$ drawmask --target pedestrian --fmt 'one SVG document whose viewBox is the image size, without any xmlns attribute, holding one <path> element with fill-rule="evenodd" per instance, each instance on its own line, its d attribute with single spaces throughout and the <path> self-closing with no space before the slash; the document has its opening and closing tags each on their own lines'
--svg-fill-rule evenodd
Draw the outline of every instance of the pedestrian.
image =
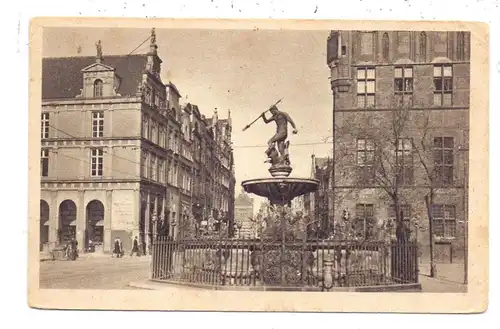
<svg viewBox="0 0 500 329">
<path fill-rule="evenodd" d="M 70 252 L 69 256 L 70 260 L 76 260 L 76 259 L 78 256 L 77 251 L 78 243 L 74 237 L 73 237 L 70 242 Z"/>
<path fill-rule="evenodd" d="M 138 240 L 137 236 L 134 238 L 132 250 L 130 256 L 132 256 L 135 252 L 136 256 L 140 256 L 139 251 L 139 247 Z"/>
<path fill-rule="evenodd" d="M 121 258 L 122 252 L 121 248 L 122 246 L 121 241 L 119 237 L 117 237 L 114 242 L 113 256 L 115 253 L 117 258 Z"/>
</svg>

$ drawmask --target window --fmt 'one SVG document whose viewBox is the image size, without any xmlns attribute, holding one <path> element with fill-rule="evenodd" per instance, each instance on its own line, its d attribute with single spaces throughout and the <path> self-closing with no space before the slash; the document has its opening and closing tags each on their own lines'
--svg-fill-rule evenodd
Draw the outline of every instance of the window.
<svg viewBox="0 0 500 329">
<path fill-rule="evenodd" d="M 158 142 L 157 137 L 158 137 L 157 132 L 157 126 L 155 122 L 153 120 L 151 127 L 151 136 L 150 140 L 154 143 L 156 143 Z"/>
<path fill-rule="evenodd" d="M 389 60 L 389 37 L 387 32 L 383 34 L 382 42 L 383 46 L 382 52 L 383 56 L 383 58 L 385 61 Z"/>
<path fill-rule="evenodd" d="M 103 95 L 103 81 L 99 79 L 96 79 L 94 83 L 93 96 L 96 97 L 102 97 Z"/>
<path fill-rule="evenodd" d="M 412 103 L 413 97 L 412 98 L 413 88 L 413 67 L 396 67 L 394 70 L 394 84 L 395 88 L 396 100 L 398 102 L 398 106 L 412 106 L 413 102 Z"/>
<path fill-rule="evenodd" d="M 157 160 L 156 155 L 152 154 L 151 155 L 151 180 L 157 181 L 157 170 L 158 172 L 157 164 Z"/>
<path fill-rule="evenodd" d="M 375 160 L 375 150 L 374 141 L 371 139 L 357 139 L 357 155 L 358 177 L 358 182 L 361 184 L 371 184 L 375 176 L 374 166 Z"/>
<path fill-rule="evenodd" d="M 42 139 L 49 138 L 49 113 L 42 113 L 41 116 L 41 137 Z"/>
<path fill-rule="evenodd" d="M 375 68 L 357 68 L 357 107 L 362 108 L 366 108 L 375 106 Z"/>
<path fill-rule="evenodd" d="M 164 148 L 165 146 L 164 141 L 165 143 L 165 131 L 164 127 L 160 126 L 159 129 L 158 144 L 162 147 Z"/>
<path fill-rule="evenodd" d="M 49 166 L 49 150 L 47 149 L 42 149 L 41 152 L 41 175 L 42 177 L 46 177 L 48 176 Z"/>
<path fill-rule="evenodd" d="M 452 106 L 452 65 L 438 65 L 434 67 L 434 88 L 435 86 L 434 94 L 434 106 Z"/>
<path fill-rule="evenodd" d="M 358 238 L 369 239 L 372 235 L 372 231 L 374 227 L 375 222 L 374 215 L 374 208 L 373 204 L 357 204 L 356 207 L 355 233 Z"/>
<path fill-rule="evenodd" d="M 151 89 L 150 87 L 146 87 L 145 92 L 145 103 L 149 105 L 151 105 Z"/>
<path fill-rule="evenodd" d="M 434 204 L 432 207 L 433 225 L 433 229 L 434 235 L 438 237 L 453 238 L 456 236 L 456 210 L 454 205 L 450 205 Z"/>
<path fill-rule="evenodd" d="M 413 91 L 413 68 L 411 67 L 396 67 L 394 72 L 395 78 L 395 92 L 398 93 L 412 93 Z"/>
<path fill-rule="evenodd" d="M 434 182 L 441 185 L 446 185 L 453 183 L 454 141 L 453 137 L 435 137 L 434 140 Z"/>
<path fill-rule="evenodd" d="M 463 32 L 458 32 L 457 39 L 457 59 L 460 60 L 465 60 L 465 33 Z"/>
<path fill-rule="evenodd" d="M 145 151 L 144 150 L 142 157 L 142 175 L 144 178 L 148 178 L 148 169 L 149 165 L 148 160 L 148 153 Z"/>
<path fill-rule="evenodd" d="M 398 140 L 396 150 L 396 162 L 398 170 L 397 175 L 399 183 L 405 185 L 409 185 L 413 184 L 414 173 L 413 166 L 413 152 L 412 143 L 411 139 L 404 138 Z"/>
<path fill-rule="evenodd" d="M 91 149 L 91 176 L 94 177 L 99 177 L 103 175 L 103 150 L 101 149 Z"/>
<path fill-rule="evenodd" d="M 159 179 L 160 183 L 165 183 L 165 161 L 163 159 L 159 159 Z"/>
<path fill-rule="evenodd" d="M 403 220 L 407 221 L 411 219 L 411 206 L 407 204 L 400 204 L 400 211 L 404 212 L 403 213 Z M 395 205 L 391 205 L 391 206 L 389 209 L 389 217 L 392 219 L 396 219 L 396 214 Z"/>
<path fill-rule="evenodd" d="M 151 105 L 156 105 L 156 89 L 154 88 L 152 88 L 151 101 Z"/>
<path fill-rule="evenodd" d="M 421 60 L 424 61 L 426 61 L 427 53 L 427 36 L 425 32 L 421 32 L 420 35 L 419 45 L 420 47 L 419 51 Z"/>
<path fill-rule="evenodd" d="M 96 112 L 92 112 L 92 137 L 96 138 L 97 137 L 103 137 L 104 123 L 104 114 L 101 110 Z"/>
<path fill-rule="evenodd" d="M 357 142 L 357 165 L 360 166 L 373 166 L 374 162 L 374 141 L 371 139 L 358 139 Z"/>
<path fill-rule="evenodd" d="M 143 138 L 148 138 L 149 136 L 149 117 L 145 115 L 143 117 L 143 126 L 142 130 L 143 134 Z"/>
</svg>

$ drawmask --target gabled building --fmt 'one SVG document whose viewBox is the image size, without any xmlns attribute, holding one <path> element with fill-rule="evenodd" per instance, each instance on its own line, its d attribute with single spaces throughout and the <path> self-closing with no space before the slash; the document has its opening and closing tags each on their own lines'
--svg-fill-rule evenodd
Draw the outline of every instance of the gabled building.
<svg viewBox="0 0 500 329">
<path fill-rule="evenodd" d="M 138 237 L 144 252 L 148 251 L 154 235 L 158 233 L 179 236 L 179 223 L 192 215 L 193 185 L 202 186 L 193 180 L 193 139 L 191 110 L 180 106 L 180 93 L 173 83 L 161 81 L 161 61 L 157 49 L 155 29 L 151 32 L 149 53 L 143 54 L 110 56 L 104 55 L 101 43 L 96 44 L 96 57 L 43 58 L 42 71 L 41 154 L 40 245 L 46 249 L 68 242 L 72 238 L 76 238 L 81 249 L 94 248 L 98 251 L 110 252 L 113 239 L 120 236 L 125 250 L 130 249 L 134 237 Z"/>
</svg>

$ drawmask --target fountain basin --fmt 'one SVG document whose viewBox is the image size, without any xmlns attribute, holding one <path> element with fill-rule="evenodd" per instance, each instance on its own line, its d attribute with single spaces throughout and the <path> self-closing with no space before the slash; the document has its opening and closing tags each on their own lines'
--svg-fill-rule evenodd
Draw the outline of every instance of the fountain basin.
<svg viewBox="0 0 500 329">
<path fill-rule="evenodd" d="M 246 192 L 255 194 L 259 196 L 267 198 L 272 204 L 280 204 L 285 205 L 292 201 L 296 197 L 316 191 L 318 189 L 319 181 L 314 179 L 283 177 L 275 177 L 271 178 L 265 178 L 246 180 L 241 184 Z"/>
</svg>

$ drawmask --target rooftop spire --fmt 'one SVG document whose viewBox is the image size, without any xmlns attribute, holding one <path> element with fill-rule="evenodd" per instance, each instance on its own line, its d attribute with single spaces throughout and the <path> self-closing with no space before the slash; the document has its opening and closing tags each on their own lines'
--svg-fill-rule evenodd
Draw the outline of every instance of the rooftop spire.
<svg viewBox="0 0 500 329">
<path fill-rule="evenodd" d="M 155 28 L 153 28 L 151 29 L 150 42 L 150 51 L 155 54 L 156 54 L 158 46 L 157 47 L 156 40 L 156 35 Z"/>
<path fill-rule="evenodd" d="M 100 40 L 95 44 L 96 46 L 96 61 L 97 63 L 101 63 L 103 61 L 102 52 L 102 47 L 101 40 Z"/>
</svg>

